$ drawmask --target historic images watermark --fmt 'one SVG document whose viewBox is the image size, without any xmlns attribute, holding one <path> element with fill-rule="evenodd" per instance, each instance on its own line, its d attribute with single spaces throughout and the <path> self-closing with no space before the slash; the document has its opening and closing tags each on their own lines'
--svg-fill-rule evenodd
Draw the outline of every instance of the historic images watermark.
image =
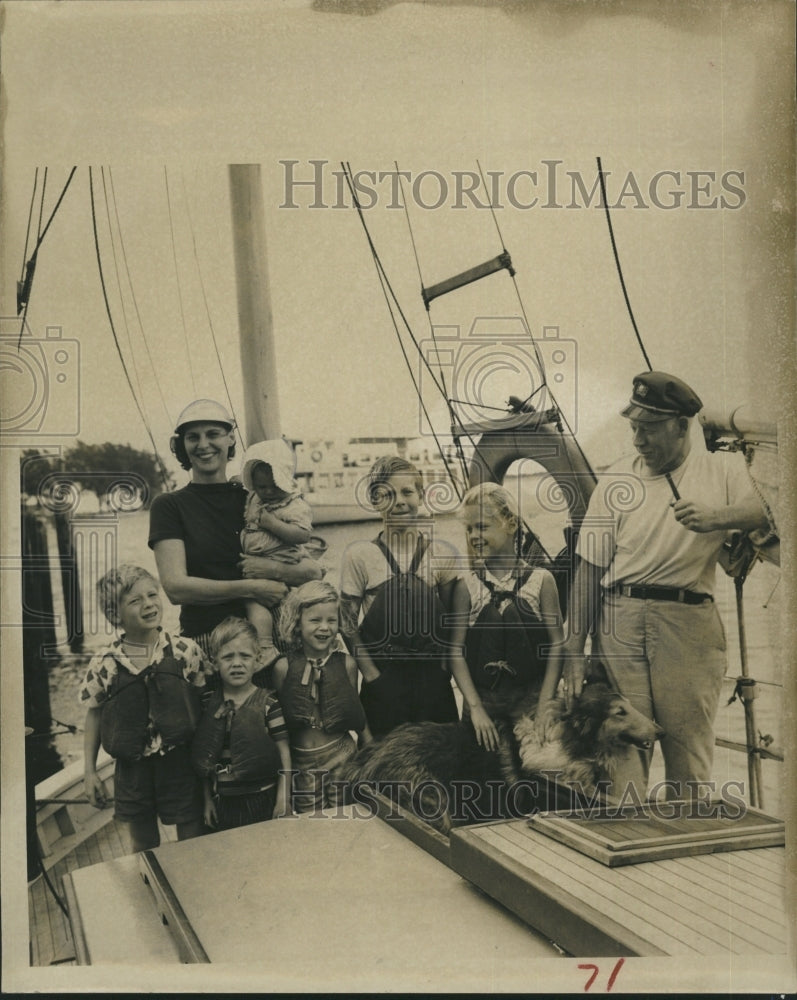
<svg viewBox="0 0 797 1000">
<path fill-rule="evenodd" d="M 698 820 L 710 817 L 737 820 L 747 815 L 746 788 L 744 781 L 732 779 L 719 783 L 712 780 L 693 780 L 682 782 L 663 780 L 653 785 L 643 802 L 633 783 L 606 799 L 609 782 L 599 782 L 596 787 L 586 788 L 578 781 L 556 786 L 562 772 L 544 771 L 535 776 L 511 782 L 492 780 L 481 783 L 474 780 L 457 780 L 447 783 L 431 778 L 415 783 L 405 779 L 343 781 L 326 772 L 317 775 L 327 801 L 337 803 L 336 811 L 327 810 L 322 814 L 334 818 L 368 818 L 377 814 L 379 808 L 378 795 L 387 800 L 392 809 L 382 818 L 398 820 L 407 809 L 418 818 L 432 825 L 439 823 L 446 817 L 455 824 L 482 822 L 494 817 L 499 811 L 528 816 L 555 809 L 558 817 L 577 819 L 627 819 L 641 817 L 669 820 Z M 313 792 L 294 791 L 294 800 L 313 808 Z M 569 808 L 562 807 L 561 791 L 568 790 L 573 805 Z M 530 798 L 537 803 L 529 809 L 524 805 Z"/>
<path fill-rule="evenodd" d="M 360 207 L 366 211 L 377 206 L 401 210 L 407 202 L 417 209 L 436 210 L 446 207 L 456 210 L 475 209 L 605 209 L 598 173 L 569 169 L 562 159 L 544 159 L 532 166 L 513 170 L 451 170 L 446 172 L 431 168 L 418 171 L 360 169 L 349 174 L 326 159 L 281 159 L 282 175 L 281 209 L 351 209 L 353 202 L 349 179 Z M 604 170 L 609 209 L 703 210 L 707 209 L 738 210 L 747 203 L 745 171 L 737 169 L 720 170 L 701 168 L 669 167 L 651 173 L 631 170 L 621 173 Z"/>
</svg>

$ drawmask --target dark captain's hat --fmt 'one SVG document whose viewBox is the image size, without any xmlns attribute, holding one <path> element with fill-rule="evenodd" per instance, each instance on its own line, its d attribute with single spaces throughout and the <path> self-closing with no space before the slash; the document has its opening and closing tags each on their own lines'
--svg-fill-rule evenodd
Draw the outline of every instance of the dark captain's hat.
<svg viewBox="0 0 797 1000">
<path fill-rule="evenodd" d="M 634 378 L 632 395 L 629 404 L 621 411 L 621 415 L 630 419 L 649 422 L 660 421 L 676 416 L 694 416 L 703 406 L 701 399 L 685 382 L 668 373 L 652 371 L 639 374 Z"/>
</svg>

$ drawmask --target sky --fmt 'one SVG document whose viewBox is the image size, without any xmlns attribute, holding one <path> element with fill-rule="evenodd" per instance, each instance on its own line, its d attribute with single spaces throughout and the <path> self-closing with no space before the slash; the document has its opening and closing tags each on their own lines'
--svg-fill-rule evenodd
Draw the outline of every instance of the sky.
<svg viewBox="0 0 797 1000">
<path fill-rule="evenodd" d="M 622 296 L 604 214 L 590 193 L 602 156 L 616 238 L 632 309 L 653 367 L 677 372 L 719 411 L 747 402 L 777 411 L 771 388 L 780 367 L 766 345 L 777 340 L 779 289 L 772 287 L 773 241 L 788 224 L 791 191 L 769 163 L 786 148 L 771 101 L 762 120 L 759 94 L 782 79 L 762 55 L 782 43 L 777 3 L 750 19 L 721 5 L 619 5 L 611 16 L 602 6 L 395 5 L 361 17 L 293 4 L 270 7 L 148 4 L 47 6 L 38 16 L 26 3 L 6 8 L 5 317 L 20 273 L 35 169 L 48 167 L 45 219 L 74 162 L 79 167 L 40 252 L 27 318 L 34 341 L 59 326 L 77 376 L 48 394 L 48 418 L 33 434 L 64 428 L 89 441 L 118 440 L 152 448 L 117 355 L 102 296 L 94 247 L 88 169 L 92 167 L 100 246 L 113 320 L 141 407 L 158 448 L 165 451 L 176 414 L 197 395 L 225 399 L 217 350 L 236 412 L 243 409 L 226 163 L 255 162 L 261 165 L 282 434 L 306 440 L 417 433 L 425 428 L 360 220 L 340 191 L 340 162 L 384 178 L 362 180 L 376 194 L 365 218 L 386 273 L 418 340 L 429 341 L 431 322 L 452 345 L 448 381 L 494 408 L 540 382 L 526 342 L 497 352 L 521 369 L 513 374 L 489 364 L 491 333 L 477 337 L 484 365 L 468 383 L 470 325 L 479 317 L 526 317 L 533 336 L 555 331 L 566 346 L 556 397 L 597 463 L 605 463 L 626 447 L 621 409 L 634 374 L 646 368 Z M 517 271 L 517 295 L 506 270 L 435 301 L 427 317 L 418 289 L 427 285 L 496 256 L 503 240 Z M 496 219 L 456 190 L 479 165 L 497 186 Z M 446 408 L 425 381 L 425 398 L 438 431 L 447 429 Z M 389 177 L 396 165 L 404 172 L 411 232 Z M 410 344 L 415 377 L 421 368 Z"/>
<path fill-rule="evenodd" d="M 627 427 L 618 413 L 627 400 L 633 376 L 646 368 L 624 301 L 603 211 L 589 200 L 599 155 L 607 175 L 613 226 L 629 299 L 653 367 L 677 373 L 696 389 L 709 409 L 724 412 L 746 402 L 759 416 L 781 420 L 783 469 L 797 468 L 794 453 L 794 188 L 793 105 L 794 5 L 786 0 L 722 3 L 705 0 L 507 3 L 187 2 L 20 2 L 2 8 L 3 141 L 0 384 L 4 502 L 13 505 L 19 448 L 116 441 L 151 450 L 145 423 L 163 455 L 178 412 L 194 396 L 224 397 L 218 353 L 236 413 L 243 407 L 227 164 L 260 163 L 282 434 L 307 440 L 416 434 L 423 425 L 361 222 L 350 207 L 338 207 L 335 171 L 343 160 L 355 171 L 409 171 L 409 226 L 387 180 L 379 183 L 365 219 L 386 273 L 417 338 L 446 340 L 451 384 L 490 407 L 535 385 L 527 342 L 506 340 L 524 309 L 532 334 L 544 340 L 558 399 L 594 464 L 604 464 L 627 448 Z M 21 274 L 35 171 L 47 169 L 45 221 L 73 165 L 78 169 L 40 249 L 27 315 L 25 366 L 17 352 L 16 283 Z M 505 270 L 434 301 L 427 317 L 419 289 L 497 256 L 503 243 L 512 256 L 519 295 Z M 109 306 L 145 421 L 141 419 L 114 346 L 98 274 L 89 193 L 89 166 Z M 455 192 L 477 165 L 496 183 L 495 217 Z M 20 757 L 4 753 L 4 818 L 22 815 Z M 733 988 L 778 989 L 767 964 L 734 971 Z M 314 176 L 311 161 L 322 161 L 323 192 L 300 186 L 288 208 L 286 170 L 304 181 Z M 3 517 L 2 555 L 13 560 L 19 544 L 14 517 Z M 5 926 L 6 953 L 26 948 L 24 926 Z M 4 685 L 4 720 L 21 711 L 19 692 Z M 445 427 L 445 409 L 424 384 L 435 424 Z M 140 969 L 141 988 L 163 988 L 150 969 Z M 655 972 L 638 987 L 661 988 Z"/>
</svg>

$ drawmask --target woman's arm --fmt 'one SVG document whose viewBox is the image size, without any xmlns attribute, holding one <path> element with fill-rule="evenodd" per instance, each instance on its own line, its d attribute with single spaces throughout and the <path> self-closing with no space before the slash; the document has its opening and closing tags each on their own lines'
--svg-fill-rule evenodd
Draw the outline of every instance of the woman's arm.
<svg viewBox="0 0 797 1000">
<path fill-rule="evenodd" d="M 311 580 L 317 580 L 322 578 L 324 572 L 317 560 L 310 558 L 301 559 L 295 563 L 289 563 L 271 559 L 266 556 L 242 555 L 239 565 L 245 580 L 251 581 L 260 580 L 278 581 L 292 587 L 298 586 Z"/>
<path fill-rule="evenodd" d="M 285 584 L 272 579 L 213 580 L 207 578 L 189 576 L 187 572 L 185 545 L 182 539 L 164 539 L 154 543 L 154 552 L 160 580 L 164 590 L 173 604 L 213 605 L 231 600 L 250 599 L 269 607 L 283 599 L 287 591 Z"/>
</svg>

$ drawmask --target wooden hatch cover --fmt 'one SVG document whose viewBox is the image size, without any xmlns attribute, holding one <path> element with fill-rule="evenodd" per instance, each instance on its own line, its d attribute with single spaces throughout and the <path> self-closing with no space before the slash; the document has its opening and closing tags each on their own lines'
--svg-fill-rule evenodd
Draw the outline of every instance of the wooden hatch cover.
<svg viewBox="0 0 797 1000">
<path fill-rule="evenodd" d="M 785 825 L 783 821 L 738 802 L 710 802 L 695 800 L 663 803 L 539 813 L 528 820 L 534 830 L 558 841 L 610 867 L 695 855 L 783 845 L 785 841 Z"/>
</svg>

